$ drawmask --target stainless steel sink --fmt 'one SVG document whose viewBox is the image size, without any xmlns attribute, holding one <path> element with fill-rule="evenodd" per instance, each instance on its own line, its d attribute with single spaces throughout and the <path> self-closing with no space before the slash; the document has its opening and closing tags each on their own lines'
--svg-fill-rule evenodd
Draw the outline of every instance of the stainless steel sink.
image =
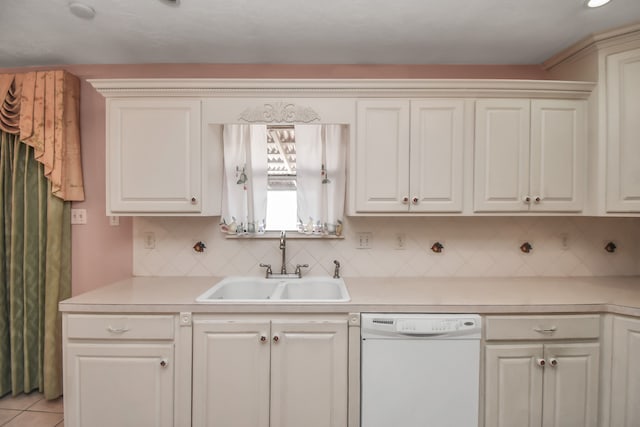
<svg viewBox="0 0 640 427">
<path fill-rule="evenodd" d="M 322 303 L 345 302 L 350 301 L 350 297 L 343 279 L 339 278 L 310 277 L 306 278 L 282 279 L 271 279 L 251 277 L 227 277 L 196 298 L 196 302 L 203 303 L 285 303 L 307 302 Z"/>
</svg>

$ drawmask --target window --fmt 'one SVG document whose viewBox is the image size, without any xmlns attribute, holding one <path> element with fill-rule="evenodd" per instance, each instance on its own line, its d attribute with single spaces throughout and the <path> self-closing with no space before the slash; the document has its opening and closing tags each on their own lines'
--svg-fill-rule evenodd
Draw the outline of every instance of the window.
<svg viewBox="0 0 640 427">
<path fill-rule="evenodd" d="M 297 205 L 296 160 L 295 129 L 292 124 L 291 126 L 267 126 L 267 172 L 268 176 L 266 226 L 266 230 L 298 230 Z"/>
<path fill-rule="evenodd" d="M 345 125 L 323 124 L 265 125 L 228 124 L 222 127 L 222 137 L 224 156 L 224 173 L 222 199 L 221 231 L 230 234 L 261 234 L 267 231 L 295 230 L 308 234 L 341 236 L 346 182 L 346 129 Z"/>
</svg>

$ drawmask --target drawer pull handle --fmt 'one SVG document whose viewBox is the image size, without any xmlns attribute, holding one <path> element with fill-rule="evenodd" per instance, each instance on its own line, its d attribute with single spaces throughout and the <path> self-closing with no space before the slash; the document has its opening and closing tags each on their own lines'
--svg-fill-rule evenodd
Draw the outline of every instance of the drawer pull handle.
<svg viewBox="0 0 640 427">
<path fill-rule="evenodd" d="M 539 333 L 546 334 L 552 334 L 557 331 L 557 327 L 555 326 L 553 326 L 549 328 L 534 328 L 534 331 Z"/>
<path fill-rule="evenodd" d="M 115 328 L 111 326 L 109 326 L 108 325 L 107 330 L 112 333 L 121 334 L 129 331 L 130 329 L 126 327 L 119 328 Z"/>
</svg>

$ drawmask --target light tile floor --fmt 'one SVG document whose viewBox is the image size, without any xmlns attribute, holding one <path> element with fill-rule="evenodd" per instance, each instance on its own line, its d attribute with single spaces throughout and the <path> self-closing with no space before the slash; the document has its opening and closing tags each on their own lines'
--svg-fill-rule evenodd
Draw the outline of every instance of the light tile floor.
<svg viewBox="0 0 640 427">
<path fill-rule="evenodd" d="M 0 399 L 0 426 L 5 427 L 64 427 L 63 414 L 63 398 L 51 401 L 45 400 L 42 394 L 35 392 L 28 394 L 21 394 L 15 397 L 9 395 Z"/>
</svg>

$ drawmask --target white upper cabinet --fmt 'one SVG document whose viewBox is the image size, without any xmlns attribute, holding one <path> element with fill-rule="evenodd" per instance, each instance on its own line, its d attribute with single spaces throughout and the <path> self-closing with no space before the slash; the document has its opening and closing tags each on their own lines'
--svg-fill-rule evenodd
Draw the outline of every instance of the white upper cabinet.
<svg viewBox="0 0 640 427">
<path fill-rule="evenodd" d="M 402 100 L 370 100 L 372 101 L 358 101 L 356 143 L 356 212 L 396 212 L 407 211 L 407 203 L 403 199 L 409 197 L 409 129 L 410 117 L 409 102 Z"/>
<path fill-rule="evenodd" d="M 107 101 L 107 213 L 117 215 L 164 214 L 204 214 L 206 205 L 203 201 L 202 156 L 200 99 L 160 98 L 114 98 Z"/>
<path fill-rule="evenodd" d="M 604 216 L 638 216 L 640 212 L 640 111 L 640 26 L 630 25 L 593 35 L 570 47 L 545 63 L 551 78 L 595 81 L 596 85 L 589 98 L 589 116 L 588 173 L 589 191 L 587 195 L 585 214 Z"/>
<path fill-rule="evenodd" d="M 608 212 L 640 212 L 640 49 L 636 49 L 625 52 L 614 54 L 607 57 L 606 66 L 607 116 L 607 144 L 606 207 Z"/>
<path fill-rule="evenodd" d="M 461 212 L 463 208 L 463 163 L 465 132 L 464 121 L 465 100 L 432 99 L 411 102 L 410 184 L 411 211 L 428 212 Z"/>
<path fill-rule="evenodd" d="M 464 100 L 446 99 L 403 100 L 392 99 L 359 101 L 357 115 L 356 158 L 356 212 L 462 212 L 464 130 Z"/>
<path fill-rule="evenodd" d="M 528 195 L 529 167 L 529 135 L 530 119 L 529 100 L 480 100 L 476 102 L 475 168 L 475 211 L 512 211 L 527 210 L 529 206 L 522 201 Z"/>
<path fill-rule="evenodd" d="M 341 124 L 348 128 L 347 215 L 450 214 L 484 214 L 512 212 L 582 214 L 591 212 L 583 207 L 586 188 L 586 129 L 585 104 L 594 84 L 586 82 L 539 80 L 384 79 L 380 80 L 336 79 L 303 80 L 199 79 L 103 79 L 89 81 L 107 99 L 107 215 L 219 215 L 221 210 L 222 176 L 222 127 L 228 123 L 260 123 L 283 124 L 310 123 Z M 620 180 L 626 199 L 640 193 L 630 190 L 640 174 L 629 165 L 639 146 L 631 142 L 620 144 L 622 169 L 629 169 Z M 630 76 L 624 87 L 640 84 Z M 639 110 L 640 101 L 628 100 L 628 104 Z M 624 125 L 632 129 L 633 120 L 627 120 Z"/>
<path fill-rule="evenodd" d="M 575 100 L 485 99 L 476 101 L 475 167 L 474 186 L 474 209 L 478 212 L 532 211 L 543 212 L 579 212 L 583 209 L 586 180 L 586 134 L 585 101 Z"/>
</svg>

